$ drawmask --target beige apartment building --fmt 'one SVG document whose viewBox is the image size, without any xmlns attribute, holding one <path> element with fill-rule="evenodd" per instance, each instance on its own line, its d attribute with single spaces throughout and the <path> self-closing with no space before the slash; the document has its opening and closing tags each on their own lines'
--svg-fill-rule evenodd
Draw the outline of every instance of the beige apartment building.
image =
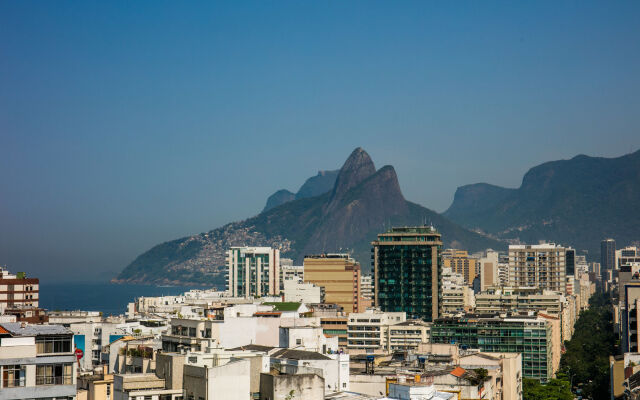
<svg viewBox="0 0 640 400">
<path fill-rule="evenodd" d="M 478 259 L 469 256 L 467 250 L 447 249 L 442 252 L 443 268 L 449 268 L 454 272 L 462 275 L 466 284 L 470 285 L 479 273 Z"/>
<path fill-rule="evenodd" d="M 509 270 L 508 285 L 512 287 L 535 287 L 542 289 L 562 292 L 566 294 L 566 269 L 565 248 L 553 243 L 544 243 L 537 245 L 509 245 Z"/>
<path fill-rule="evenodd" d="M 322 254 L 318 255 L 308 256 L 304 258 L 304 280 L 317 286 L 324 287 L 325 303 L 332 303 L 337 304 L 343 308 L 346 313 L 365 311 L 361 303 L 361 269 L 359 264 L 347 254 Z"/>
</svg>

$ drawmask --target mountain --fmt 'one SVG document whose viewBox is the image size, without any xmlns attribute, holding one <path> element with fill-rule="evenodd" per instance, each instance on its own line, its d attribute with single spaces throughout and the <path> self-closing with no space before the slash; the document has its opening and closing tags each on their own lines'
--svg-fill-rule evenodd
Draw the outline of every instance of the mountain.
<svg viewBox="0 0 640 400">
<path fill-rule="evenodd" d="M 580 250 L 588 250 L 590 257 L 595 260 L 599 259 L 599 245 L 601 240 L 607 237 L 614 237 L 620 245 L 626 245 L 639 239 L 640 213 L 640 150 L 618 158 L 604 158 L 579 155 L 569 160 L 547 162 L 531 169 L 524 175 L 521 186 L 516 189 L 504 188 L 483 183 L 463 186 L 457 189 L 452 206 L 443 214 L 448 218 L 468 228 L 483 231 L 500 239 L 517 239 L 524 242 L 532 243 L 544 239 L 572 246 Z"/>
<path fill-rule="evenodd" d="M 293 193 L 286 189 L 282 189 L 275 192 L 275 193 L 268 197 L 266 204 L 263 210 L 263 212 L 267 211 L 273 208 L 293 200 L 296 198 L 296 194 Z"/>
<path fill-rule="evenodd" d="M 295 194 L 285 189 L 279 190 L 270 196 L 269 197 L 265 206 L 263 212 L 267 211 L 275 207 L 296 199 L 308 198 L 317 196 L 327 192 L 333 189 L 339 170 L 335 170 L 331 171 L 319 171 L 317 175 L 306 180 L 305 182 Z"/>
<path fill-rule="evenodd" d="M 462 228 L 436 212 L 405 200 L 401 192 L 396 173 L 392 166 L 385 166 L 377 170 L 369 155 L 362 148 L 357 148 L 351 154 L 337 174 L 332 188 L 316 196 L 296 199 L 274 207 L 246 220 L 232 223 L 208 232 L 160 244 L 138 257 L 121 272 L 114 282 L 169 284 L 223 284 L 225 265 L 225 252 L 229 247 L 241 245 L 278 247 L 284 257 L 289 257 L 301 264 L 304 255 L 322 252 L 350 251 L 366 270 L 370 269 L 370 242 L 390 226 L 409 225 L 419 225 L 430 221 L 442 234 L 445 245 L 476 251 L 491 248 L 500 249 L 505 247 L 503 243 Z"/>
<path fill-rule="evenodd" d="M 330 171 L 319 171 L 317 175 L 308 179 L 300 188 L 296 194 L 294 199 L 299 199 L 313 197 L 323 194 L 333 189 L 339 170 L 334 170 Z"/>
</svg>

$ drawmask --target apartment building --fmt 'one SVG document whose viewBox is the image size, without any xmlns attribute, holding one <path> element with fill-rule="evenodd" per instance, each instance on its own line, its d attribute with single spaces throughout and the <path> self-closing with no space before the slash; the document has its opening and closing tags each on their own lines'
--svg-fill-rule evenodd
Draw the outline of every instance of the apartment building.
<svg viewBox="0 0 640 400">
<path fill-rule="evenodd" d="M 552 329 L 550 323 L 544 319 L 533 316 L 517 316 L 501 318 L 497 317 L 489 318 L 473 315 L 469 315 L 462 318 L 440 318 L 434 321 L 431 330 L 431 343 L 454 343 L 485 352 L 512 353 L 522 353 L 522 371 L 524 377 L 538 379 L 544 383 L 553 377 L 552 340 Z"/>
<path fill-rule="evenodd" d="M 294 264 L 289 265 L 281 263 L 280 268 L 280 281 L 281 289 L 284 290 L 284 281 L 291 279 L 299 279 L 304 281 L 304 265 L 292 265 Z"/>
<path fill-rule="evenodd" d="M 384 350 L 387 346 L 387 335 L 388 327 L 406 321 L 406 313 L 402 312 L 384 312 L 377 310 L 370 309 L 362 313 L 350 313 L 348 317 L 347 334 L 348 343 L 347 348 L 367 351 Z"/>
<path fill-rule="evenodd" d="M 514 287 L 536 287 L 540 289 L 556 291 L 566 293 L 566 269 L 565 248 L 553 243 L 545 243 L 536 245 L 509 245 L 509 286 Z"/>
<path fill-rule="evenodd" d="M 499 270 L 499 253 L 492 250 L 487 250 L 482 257 L 479 258 L 477 263 L 478 269 L 478 274 L 480 278 L 480 290 L 484 291 L 488 288 L 494 286 L 499 285 L 500 281 Z"/>
<path fill-rule="evenodd" d="M 441 236 L 433 227 L 427 226 L 417 227 L 395 227 L 384 233 L 378 235 L 377 241 L 372 242 L 374 277 L 374 293 L 375 305 L 383 311 L 392 312 L 404 312 L 412 319 L 421 319 L 428 322 L 438 317 L 442 290 L 441 284 L 442 264 L 441 252 L 442 246 Z"/>
<path fill-rule="evenodd" d="M 362 275 L 361 278 L 361 311 L 363 311 L 370 307 L 374 305 L 373 293 L 374 287 L 373 276 L 369 275 Z"/>
<path fill-rule="evenodd" d="M 458 273 L 451 271 L 451 269 L 444 267 L 442 273 L 442 297 L 440 315 L 453 315 L 460 312 L 471 311 L 475 304 L 475 299 L 473 289 L 466 284 L 462 275 Z"/>
<path fill-rule="evenodd" d="M 228 276 L 227 289 L 233 297 L 248 297 L 276 296 L 280 294 L 280 250 L 269 247 L 232 247 L 227 253 L 226 261 L 228 268 Z"/>
<path fill-rule="evenodd" d="M 24 323 L 0 323 L 0 330 L 0 392 L 0 399 L 76 399 L 76 356 L 74 352 L 73 333 L 61 326 L 55 325 L 32 325 Z"/>
<path fill-rule="evenodd" d="M 284 302 L 298 302 L 308 304 L 323 303 L 325 298 L 324 288 L 311 283 L 305 283 L 298 277 L 294 277 L 284 281 L 283 290 Z"/>
<path fill-rule="evenodd" d="M 4 314 L 6 309 L 17 309 L 28 308 L 37 309 L 39 305 L 39 279 L 35 278 L 28 278 L 24 272 L 19 272 L 16 274 L 12 274 L 4 267 L 0 267 L 0 314 Z"/>
<path fill-rule="evenodd" d="M 543 291 L 537 288 L 525 287 L 518 288 L 500 287 L 489 288 L 486 292 L 475 295 L 475 309 L 478 314 L 487 314 L 513 312 L 544 311 L 548 313 L 556 314 L 560 313 L 567 302 L 567 298 L 563 293 L 548 291 Z"/>
<path fill-rule="evenodd" d="M 410 320 L 387 326 L 387 335 L 386 348 L 389 353 L 396 351 L 418 351 L 422 345 L 429 343 L 431 323 L 426 323 L 420 320 Z"/>
<path fill-rule="evenodd" d="M 478 259 L 474 257 L 470 257 L 466 250 L 450 249 L 445 249 L 442 253 L 443 268 L 449 268 L 454 272 L 462 275 L 466 284 L 471 285 L 476 276 L 479 275 L 479 266 Z"/>
<path fill-rule="evenodd" d="M 104 321 L 99 312 L 81 311 L 57 311 L 50 313 L 49 318 L 50 323 L 64 326 L 74 333 L 74 340 L 76 347 L 83 351 L 83 357 L 79 360 L 78 364 L 81 369 L 87 371 L 91 371 L 97 366 L 101 364 L 101 358 L 102 348 L 114 340 L 125 335 L 125 331 L 119 327 L 119 323 Z"/>
<path fill-rule="evenodd" d="M 203 351 L 213 343 L 214 327 L 218 322 L 202 319 L 171 318 L 170 331 L 162 336 L 162 350 L 166 352 L 178 352 L 183 349 L 191 351 Z"/>
<path fill-rule="evenodd" d="M 324 288 L 325 302 L 337 304 L 343 308 L 344 312 L 361 312 L 361 288 L 360 284 L 361 274 L 361 268 L 359 264 L 347 254 L 322 254 L 318 255 L 311 255 L 304 258 L 304 281 Z"/>
</svg>

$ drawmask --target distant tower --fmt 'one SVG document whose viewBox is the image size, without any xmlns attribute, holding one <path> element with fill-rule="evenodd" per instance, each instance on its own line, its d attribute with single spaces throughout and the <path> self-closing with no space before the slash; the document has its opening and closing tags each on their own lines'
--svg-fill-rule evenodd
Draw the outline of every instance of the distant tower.
<svg viewBox="0 0 640 400">
<path fill-rule="evenodd" d="M 419 227 L 393 227 L 385 233 L 379 234 L 377 240 L 372 243 L 374 274 L 374 298 L 376 306 L 380 307 L 382 311 L 393 312 L 407 312 L 407 318 L 419 318 L 425 321 L 432 321 L 439 317 L 439 309 L 442 292 L 442 245 L 441 236 L 433 227 L 421 226 Z"/>
<path fill-rule="evenodd" d="M 607 271 L 612 271 L 615 267 L 615 260 L 616 244 L 614 239 L 609 238 L 601 241 L 601 271 L 603 275 L 607 275 Z"/>
</svg>

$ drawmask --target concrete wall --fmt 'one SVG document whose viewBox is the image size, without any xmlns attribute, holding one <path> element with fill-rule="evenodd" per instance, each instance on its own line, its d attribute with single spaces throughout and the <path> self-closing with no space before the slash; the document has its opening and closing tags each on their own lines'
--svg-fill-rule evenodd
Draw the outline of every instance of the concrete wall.
<svg viewBox="0 0 640 400">
<path fill-rule="evenodd" d="M 324 400 L 324 379 L 318 375 L 312 374 L 284 375 L 261 374 L 260 391 L 260 400 L 284 400 L 289 398 L 297 400 Z"/>
</svg>

